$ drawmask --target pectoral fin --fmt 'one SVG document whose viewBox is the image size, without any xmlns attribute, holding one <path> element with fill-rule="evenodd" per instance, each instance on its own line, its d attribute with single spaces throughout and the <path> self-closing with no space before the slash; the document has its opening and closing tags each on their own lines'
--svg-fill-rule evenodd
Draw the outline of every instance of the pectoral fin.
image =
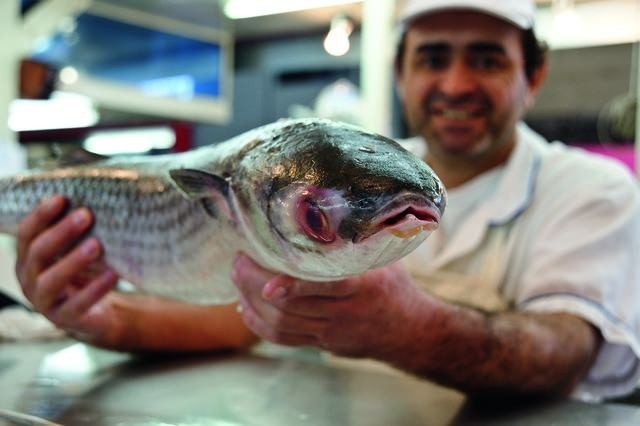
<svg viewBox="0 0 640 426">
<path fill-rule="evenodd" d="M 233 221 L 234 219 L 231 207 L 229 201 L 229 182 L 225 179 L 217 175 L 203 171 L 194 169 L 173 169 L 168 172 L 172 180 L 184 194 L 188 198 L 201 201 L 205 209 L 211 216 L 216 217 L 222 215 Z"/>
</svg>

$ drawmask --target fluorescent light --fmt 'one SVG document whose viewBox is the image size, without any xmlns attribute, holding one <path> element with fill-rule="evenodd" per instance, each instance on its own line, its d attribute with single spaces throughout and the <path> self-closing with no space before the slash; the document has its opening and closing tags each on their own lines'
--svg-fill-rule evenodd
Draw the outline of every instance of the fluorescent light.
<svg viewBox="0 0 640 426">
<path fill-rule="evenodd" d="M 267 0 L 227 0 L 223 10 L 226 16 L 232 19 L 239 19 L 260 16 L 283 13 L 346 4 L 360 2 L 364 0 Z"/>
<path fill-rule="evenodd" d="M 154 149 L 168 149 L 174 146 L 175 142 L 175 132 L 167 126 L 156 126 L 136 129 L 122 129 L 97 131 L 91 134 L 83 143 L 84 148 L 92 152 L 103 155 L 134 154 L 139 154 L 146 153 Z"/>
<path fill-rule="evenodd" d="M 12 101 L 9 108 L 8 126 L 14 132 L 25 131 L 85 127 L 92 126 L 98 122 L 99 116 L 91 100 L 85 96 L 62 92 L 54 92 L 49 100 L 37 100 L 17 99 Z"/>
</svg>

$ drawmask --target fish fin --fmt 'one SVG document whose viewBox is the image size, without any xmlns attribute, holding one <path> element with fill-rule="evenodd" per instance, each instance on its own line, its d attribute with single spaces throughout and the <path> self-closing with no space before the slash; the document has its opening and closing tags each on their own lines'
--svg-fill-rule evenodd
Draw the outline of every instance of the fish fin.
<svg viewBox="0 0 640 426">
<path fill-rule="evenodd" d="M 64 152 L 59 145 L 53 145 L 53 151 L 55 167 L 64 167 L 88 164 L 104 160 L 111 158 L 110 157 L 94 153 L 80 147 L 75 147 L 72 149 Z"/>
<path fill-rule="evenodd" d="M 178 187 L 188 198 L 196 200 L 201 200 L 204 208 L 212 216 L 217 217 L 221 213 L 226 216 L 231 220 L 234 220 L 228 197 L 229 191 L 229 183 L 226 179 L 214 174 L 199 170 L 198 169 L 171 169 L 169 172 L 171 178 Z"/>
<path fill-rule="evenodd" d="M 212 191 L 222 194 L 226 198 L 228 194 L 229 184 L 227 180 L 217 175 L 200 170 L 183 168 L 185 169 L 171 169 L 169 173 L 172 179 L 187 196 L 194 199 L 201 198 L 210 198 Z"/>
</svg>

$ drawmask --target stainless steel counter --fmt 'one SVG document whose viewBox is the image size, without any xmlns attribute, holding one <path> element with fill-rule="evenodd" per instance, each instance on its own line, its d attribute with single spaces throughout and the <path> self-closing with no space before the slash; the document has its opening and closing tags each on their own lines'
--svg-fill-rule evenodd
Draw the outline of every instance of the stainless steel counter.
<svg viewBox="0 0 640 426">
<path fill-rule="evenodd" d="M 43 343 L 0 343 L 0 425 L 35 424 L 29 418 L 6 420 L 10 414 L 21 413 L 64 425 L 209 426 L 257 425 L 261 426 L 316 425 L 367 426 L 458 425 L 640 425 L 640 409 L 630 405 L 612 404 L 585 404 L 572 401 L 493 408 L 469 404 L 461 394 L 406 375 L 392 373 L 353 363 L 335 362 L 316 351 L 301 349 L 296 350 L 263 345 L 249 354 L 233 354 L 198 356 L 133 357 L 129 355 L 100 350 L 68 340 Z"/>
</svg>

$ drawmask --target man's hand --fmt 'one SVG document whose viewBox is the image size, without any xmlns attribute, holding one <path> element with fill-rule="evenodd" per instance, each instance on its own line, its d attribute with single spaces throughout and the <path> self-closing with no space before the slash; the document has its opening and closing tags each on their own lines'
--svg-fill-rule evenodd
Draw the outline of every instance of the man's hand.
<svg viewBox="0 0 640 426">
<path fill-rule="evenodd" d="M 344 356 L 373 358 L 460 390 L 485 395 L 566 395 L 587 371 L 597 352 L 600 340 L 597 331 L 583 319 L 569 314 L 539 314 L 513 311 L 491 314 L 445 302 L 419 290 L 400 266 L 395 264 L 340 281 L 320 283 L 304 281 L 268 272 L 243 254 L 235 259 L 232 278 L 239 290 L 244 320 L 251 330 L 263 338 L 280 344 L 316 346 Z"/>
<path fill-rule="evenodd" d="M 288 276 L 274 274 L 262 268 L 245 255 L 240 254 L 235 258 L 232 278 L 240 292 L 240 301 L 245 322 L 259 336 L 277 343 L 296 346 L 303 345 L 316 346 L 344 356 L 387 358 L 385 354 L 399 350 L 407 339 L 412 339 L 401 331 L 408 330 L 406 326 L 418 303 L 424 299 L 424 295 L 414 287 L 408 275 L 398 264 L 371 271 L 359 276 L 333 282 L 313 282 L 298 280 Z"/>
<path fill-rule="evenodd" d="M 89 210 L 83 208 L 64 214 L 67 202 L 63 197 L 55 196 L 42 203 L 19 223 L 17 235 L 17 249 L 16 274 L 25 295 L 36 310 L 44 315 L 57 326 L 85 340 L 104 339 L 103 334 L 113 328 L 111 310 L 104 297 L 117 284 L 118 276 L 101 261 L 102 249 L 99 241 L 92 237 L 85 238 L 86 233 L 92 225 L 93 218 Z"/>
</svg>

